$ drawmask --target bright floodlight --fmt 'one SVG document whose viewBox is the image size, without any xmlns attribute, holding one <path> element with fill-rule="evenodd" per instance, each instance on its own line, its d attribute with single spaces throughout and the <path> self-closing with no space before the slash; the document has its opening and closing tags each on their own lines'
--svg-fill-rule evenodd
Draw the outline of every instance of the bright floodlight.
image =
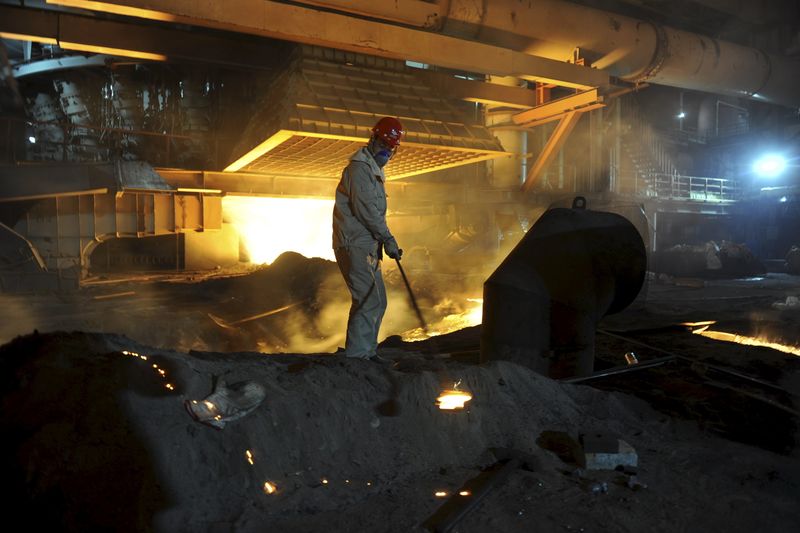
<svg viewBox="0 0 800 533">
<path fill-rule="evenodd" d="M 756 174 L 763 177 L 774 177 L 779 175 L 786 169 L 786 161 L 782 156 L 775 154 L 769 154 L 763 156 L 754 162 L 753 169 Z"/>
</svg>

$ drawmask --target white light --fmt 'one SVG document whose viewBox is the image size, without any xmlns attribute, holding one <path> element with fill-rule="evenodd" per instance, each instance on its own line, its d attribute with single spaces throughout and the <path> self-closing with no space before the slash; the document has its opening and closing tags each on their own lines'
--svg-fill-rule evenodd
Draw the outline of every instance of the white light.
<svg viewBox="0 0 800 533">
<path fill-rule="evenodd" d="M 686 117 L 686 116 L 685 112 L 681 111 L 680 111 L 677 116 L 677 118 L 682 119 Z"/>
<path fill-rule="evenodd" d="M 786 196 L 782 196 L 779 201 L 780 203 L 784 203 L 787 202 L 787 198 Z"/>
<path fill-rule="evenodd" d="M 786 169 L 786 160 L 781 155 L 775 154 L 767 154 L 756 160 L 753 166 L 753 169 L 756 174 L 763 177 L 775 177 L 781 174 Z"/>
<path fill-rule="evenodd" d="M 28 139 L 29 143 L 34 144 L 36 143 L 36 138 L 33 136 L 29 136 Z"/>
</svg>

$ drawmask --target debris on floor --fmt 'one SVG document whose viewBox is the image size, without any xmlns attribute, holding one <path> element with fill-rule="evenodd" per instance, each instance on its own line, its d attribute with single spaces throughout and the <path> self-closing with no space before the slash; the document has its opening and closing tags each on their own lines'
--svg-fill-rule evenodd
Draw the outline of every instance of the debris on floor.
<svg viewBox="0 0 800 533">
<path fill-rule="evenodd" d="M 222 430 L 226 424 L 244 417 L 258 407 L 264 399 L 266 394 L 264 387 L 253 381 L 247 381 L 226 385 L 225 381 L 221 380 L 212 394 L 202 400 L 185 400 L 184 406 L 194 420 Z"/>
</svg>

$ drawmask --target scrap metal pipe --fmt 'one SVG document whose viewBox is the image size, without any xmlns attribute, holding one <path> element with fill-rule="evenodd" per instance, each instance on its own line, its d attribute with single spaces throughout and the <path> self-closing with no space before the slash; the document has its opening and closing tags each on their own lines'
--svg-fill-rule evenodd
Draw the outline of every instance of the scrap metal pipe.
<svg viewBox="0 0 800 533">
<path fill-rule="evenodd" d="M 378 0 L 347 2 L 336 0 L 301 0 L 302 3 L 404 24 L 560 61 L 570 60 L 576 48 L 596 67 L 629 82 L 646 82 L 728 95 L 751 97 L 762 101 L 794 107 L 800 106 L 800 96 L 793 84 L 800 76 L 800 63 L 744 46 L 560 0 L 537 0 L 533 3 L 514 0 L 444 0 L 434 3 L 417 0 Z"/>
<path fill-rule="evenodd" d="M 646 253 L 643 241 L 635 226 L 625 218 L 613 213 L 585 210 L 585 199 L 577 197 L 572 208 L 554 208 L 545 212 L 484 284 L 483 321 L 481 335 L 481 361 L 500 359 L 515 361 L 551 378 L 563 378 L 589 375 L 593 372 L 595 331 L 602 316 L 621 311 L 635 299 L 642 286 L 646 270 Z"/>
</svg>

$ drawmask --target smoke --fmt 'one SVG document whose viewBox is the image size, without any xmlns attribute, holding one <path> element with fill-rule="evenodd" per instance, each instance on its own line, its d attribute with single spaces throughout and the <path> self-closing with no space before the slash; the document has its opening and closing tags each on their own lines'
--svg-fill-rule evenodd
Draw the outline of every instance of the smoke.
<svg viewBox="0 0 800 533">
<path fill-rule="evenodd" d="M 4 344 L 21 335 L 25 335 L 31 333 L 36 329 L 41 329 L 42 325 L 26 298 L 0 294 L 0 306 L 4 311 L 5 319 L 0 322 L 0 344 Z"/>
</svg>

